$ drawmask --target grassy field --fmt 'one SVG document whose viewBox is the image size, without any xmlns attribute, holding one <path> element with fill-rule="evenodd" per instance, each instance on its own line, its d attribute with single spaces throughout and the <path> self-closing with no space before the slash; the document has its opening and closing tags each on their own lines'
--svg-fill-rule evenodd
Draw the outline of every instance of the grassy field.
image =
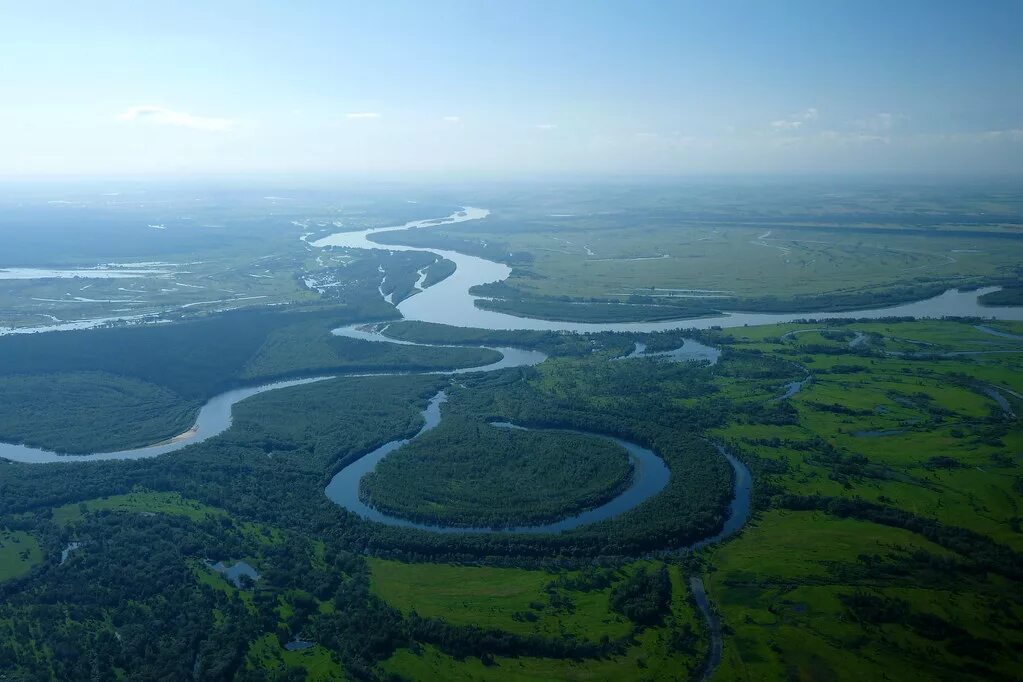
<svg viewBox="0 0 1023 682">
<path fill-rule="evenodd" d="M 253 643 L 246 657 L 246 666 L 252 669 L 257 669 L 270 674 L 283 674 L 290 670 L 297 675 L 301 669 L 304 673 L 303 679 L 312 682 L 342 682 L 350 678 L 345 676 L 339 663 L 333 660 L 329 651 L 317 645 L 307 649 L 298 651 L 289 651 L 280 645 L 275 636 L 266 635 Z"/>
<path fill-rule="evenodd" d="M 42 555 L 40 547 L 35 538 L 25 532 L 0 529 L 0 581 L 8 580 L 25 574 L 35 565 L 42 561 Z"/>
<path fill-rule="evenodd" d="M 195 520 L 223 517 L 227 515 L 223 510 L 184 498 L 180 494 L 140 490 L 131 493 L 84 501 L 80 503 L 61 506 L 52 510 L 52 520 L 59 525 L 69 525 L 81 519 L 84 513 L 93 513 L 105 511 L 140 514 L 168 514 L 186 517 Z"/>
<path fill-rule="evenodd" d="M 560 598 L 552 605 L 548 586 L 557 582 L 560 574 L 511 568 L 438 564 L 413 564 L 371 558 L 371 590 L 404 613 L 415 611 L 423 617 L 436 617 L 456 624 L 475 625 L 523 634 L 556 635 L 560 633 L 595 639 L 604 635 L 619 637 L 629 632 L 630 622 L 623 616 L 609 612 L 609 589 L 584 592 L 561 589 L 555 591 L 572 602 L 571 610 L 559 606 Z M 524 618 L 523 614 L 531 614 L 531 619 Z"/>
<path fill-rule="evenodd" d="M 851 680 L 876 679 L 883 671 L 892 679 L 932 679 L 971 665 L 970 657 L 957 656 L 901 624 L 884 624 L 877 628 L 863 626 L 850 617 L 840 598 L 861 589 L 869 593 L 908 600 L 914 610 L 939 615 L 978 637 L 1000 642 L 1000 646 L 1019 645 L 997 624 L 1003 617 L 1018 618 L 1023 610 L 1004 604 L 1006 584 L 999 582 L 973 584 L 970 589 L 952 589 L 934 576 L 872 575 L 866 571 L 861 556 L 876 556 L 890 564 L 907 564 L 917 551 L 951 559 L 949 552 L 907 531 L 810 512 L 773 511 L 765 513 L 735 541 L 713 552 L 709 560 L 714 568 L 708 575 L 708 592 L 732 632 L 726 639 L 723 662 L 714 680 L 749 680 L 786 678 Z M 1011 675 L 1011 661 L 1002 658 L 998 670 Z M 985 656 L 984 663 L 999 663 Z"/>
<path fill-rule="evenodd" d="M 163 514 L 184 517 L 194 521 L 215 519 L 226 520 L 231 518 L 226 511 L 185 497 L 178 493 L 153 491 L 140 488 L 130 493 L 89 500 L 54 508 L 51 519 L 60 526 L 70 525 L 80 521 L 85 514 L 93 514 L 106 511 L 147 516 Z M 264 525 L 248 522 L 235 522 L 238 529 L 254 547 L 267 547 L 280 544 L 282 536 L 278 529 Z"/>
<path fill-rule="evenodd" d="M 572 572 L 551 573 L 535 570 L 437 564 L 415 564 L 371 559 L 371 587 L 374 593 L 404 612 L 416 611 L 420 616 L 439 618 L 457 624 L 472 625 L 525 634 L 598 639 L 605 635 L 614 638 L 629 634 L 633 624 L 609 608 L 609 588 L 584 592 L 557 586 L 579 576 Z M 669 632 L 688 626 L 699 634 L 700 624 L 679 569 L 670 568 L 672 588 L 671 612 L 663 626 L 644 629 L 633 637 L 624 654 L 600 659 L 575 660 L 528 657 L 496 657 L 486 664 L 477 658 L 456 659 L 429 645 L 400 650 L 380 666 L 385 672 L 400 674 L 412 679 L 479 680 L 594 680 L 621 679 L 685 680 L 698 667 L 706 644 L 702 634 L 697 636 L 690 651 L 681 651 L 671 648 Z M 642 565 L 653 567 L 651 562 L 636 562 L 615 571 L 616 582 Z M 522 618 L 521 613 L 535 613 L 535 622 Z"/>
<path fill-rule="evenodd" d="M 909 230 L 895 230 L 872 235 L 860 229 L 762 227 L 654 219 L 626 214 L 603 218 L 583 215 L 554 219 L 531 216 L 520 222 L 493 220 L 444 228 L 415 238 L 416 245 L 452 239 L 477 239 L 488 244 L 501 243 L 508 252 L 531 255 L 531 263 L 517 266 L 506 285 L 526 297 L 564 297 L 627 300 L 631 296 L 644 296 L 643 303 L 690 303 L 711 306 L 772 297 L 782 300 L 797 300 L 801 297 L 883 291 L 901 286 L 943 283 L 949 285 L 975 283 L 984 278 L 1010 276 L 1023 255 L 1019 241 L 937 233 L 917 234 Z"/>
<path fill-rule="evenodd" d="M 1023 342 L 982 333 L 968 323 L 922 321 L 905 323 L 875 322 L 832 326 L 784 325 L 726 330 L 734 347 L 785 357 L 804 366 L 813 379 L 787 401 L 797 417 L 788 424 L 731 423 L 715 432 L 757 462 L 757 485 L 774 493 L 863 501 L 906 512 L 944 528 L 962 528 L 1017 552 L 1023 548 L 1020 524 L 1023 489 L 1018 471 L 1023 435 L 1018 423 L 1019 401 L 1011 393 L 1023 377 L 1020 353 Z M 993 573 L 969 568 L 972 558 L 904 529 L 815 511 L 788 511 L 769 504 L 736 539 L 706 553 L 708 593 L 727 627 L 723 662 L 714 679 L 879 679 L 942 679 L 955 674 L 971 676 L 1015 675 L 1011 652 L 1023 643 L 1018 625 L 1023 616 L 1016 583 Z M 1002 386 L 1011 413 L 984 391 L 988 385 Z M 937 355 L 978 350 L 1011 351 L 976 355 Z M 764 395 L 768 386 L 747 388 L 747 395 Z M 869 338 L 849 347 L 857 332 Z"/>
</svg>

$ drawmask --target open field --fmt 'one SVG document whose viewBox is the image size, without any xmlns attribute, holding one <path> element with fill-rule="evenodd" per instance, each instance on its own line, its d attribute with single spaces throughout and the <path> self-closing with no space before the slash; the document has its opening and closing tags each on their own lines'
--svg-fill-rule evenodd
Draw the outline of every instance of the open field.
<svg viewBox="0 0 1023 682">
<path fill-rule="evenodd" d="M 415 610 L 420 616 L 442 618 L 451 622 L 525 634 L 596 639 L 603 637 L 617 638 L 627 635 L 635 626 L 609 606 L 610 588 L 578 590 L 564 587 L 585 582 L 587 576 L 572 572 L 554 574 L 532 570 L 373 561 L 371 583 L 374 592 L 404 611 Z M 670 572 L 672 589 L 670 612 L 663 625 L 635 632 L 622 653 L 597 660 L 565 660 L 525 656 L 458 660 L 428 645 L 400 651 L 382 664 L 382 669 L 416 679 L 553 680 L 585 680 L 639 678 L 662 680 L 682 680 L 699 668 L 700 652 L 705 646 L 695 609 L 688 600 L 688 589 L 679 571 L 673 567 Z M 638 567 L 638 563 L 612 571 L 612 586 Z M 676 633 L 688 633 L 681 641 Z M 533 613 L 535 620 L 521 615 Z M 653 570 L 657 564 L 644 564 Z"/>
<path fill-rule="evenodd" d="M 602 195 L 537 193 L 532 204 L 502 207 L 498 198 L 488 220 L 378 237 L 381 242 L 452 248 L 513 265 L 512 277 L 500 285 L 480 287 L 479 293 L 500 298 L 482 305 L 514 314 L 588 321 L 657 319 L 700 316 L 705 309 L 788 311 L 872 307 L 928 297 L 950 287 L 977 286 L 985 282 L 1016 282 L 1023 251 L 1018 205 L 1004 196 L 983 196 L 983 191 L 955 196 L 922 188 L 919 192 L 879 198 L 879 191 L 851 191 L 839 202 L 818 187 L 780 188 L 774 197 L 750 189 L 744 202 L 741 188 L 726 200 L 713 188 L 645 189 L 630 196 L 625 190 Z M 650 209 L 659 200 L 666 208 Z"/>
<path fill-rule="evenodd" d="M 0 581 L 8 580 L 25 574 L 42 559 L 40 547 L 35 538 L 25 532 L 0 529 Z"/>
<path fill-rule="evenodd" d="M 234 427 L 212 441 L 154 460 L 67 467 L 0 465 L 0 519 L 20 541 L 0 548 L 13 579 L 0 583 L 0 652 L 21 671 L 67 670 L 51 642 L 58 636 L 93 651 L 119 640 L 119 660 L 173 667 L 186 650 L 167 627 L 152 634 L 152 622 L 169 623 L 183 610 L 202 641 L 204 670 L 331 680 L 397 674 L 413 679 L 687 679 L 702 668 L 713 640 L 724 646 L 713 680 L 795 677 L 810 679 L 919 678 L 987 679 L 1014 675 L 1015 651 L 1023 642 L 1021 494 L 1023 355 L 1023 341 L 957 321 L 885 321 L 782 325 L 703 331 L 698 338 L 723 350 L 718 364 L 708 366 L 640 358 L 609 362 L 638 340 L 653 348 L 677 348 L 681 333 L 603 335 L 568 341 L 543 333 L 497 334 L 398 324 L 395 333 L 454 342 L 515 342 L 558 351 L 542 365 L 485 375 L 350 377 L 263 394 L 236 406 Z M 322 492 L 331 475 L 352 458 L 420 428 L 423 404 L 442 387 L 449 393 L 446 415 L 471 465 L 475 425 L 503 418 L 529 426 L 579 428 L 645 442 L 668 462 L 672 475 L 663 493 L 618 518 L 557 536 L 499 537 L 432 534 L 359 521 L 330 502 Z M 679 548 L 718 529 L 731 494 L 729 471 L 709 441 L 723 443 L 746 462 L 753 474 L 753 518 L 738 535 L 690 554 Z M 237 587 L 205 565 L 205 561 L 246 562 L 261 574 L 255 584 Z M 304 345 L 261 342 L 232 368 L 254 367 L 248 358 L 301 358 Z M 689 577 L 701 577 L 722 630 L 709 629 L 692 601 Z M 313 315 L 270 330 L 320 327 L 330 323 Z M 72 605 L 73 618 L 37 605 L 56 601 Z M 71 541 L 81 543 L 61 566 L 56 560 Z M 1021 324 L 998 324 L 994 331 L 1018 335 Z M 315 643 L 300 652 L 283 648 L 293 640 Z"/>
<path fill-rule="evenodd" d="M 790 357 L 805 367 L 813 379 L 787 400 L 797 419 L 775 425 L 734 422 L 716 432 L 755 462 L 764 509 L 738 538 L 706 553 L 708 593 L 733 632 L 725 638 L 724 660 L 714 679 L 757 679 L 793 676 L 809 679 L 920 678 L 950 675 L 1014 675 L 1010 652 L 1019 646 L 1023 607 L 1018 598 L 1021 492 L 1018 456 L 1023 443 L 1018 423 L 1018 398 L 1002 390 L 1003 404 L 985 392 L 989 382 L 1010 388 L 1020 381 L 1020 341 L 994 336 L 959 322 L 859 322 L 831 326 L 795 325 L 727 330 L 734 346 Z M 980 575 L 971 566 L 982 559 L 956 536 L 1003 554 L 1007 563 L 989 563 Z M 828 501 L 845 500 L 876 506 L 851 512 Z M 980 349 L 999 353 L 941 356 Z M 857 333 L 868 338 L 850 346 Z"/>
</svg>

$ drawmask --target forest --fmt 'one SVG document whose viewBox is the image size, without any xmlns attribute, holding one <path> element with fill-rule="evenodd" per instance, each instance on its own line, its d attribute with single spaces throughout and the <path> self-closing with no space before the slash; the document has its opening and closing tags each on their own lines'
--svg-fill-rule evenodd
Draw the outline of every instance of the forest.
<svg viewBox="0 0 1023 682">
<path fill-rule="evenodd" d="M 878 628 L 912 638 L 899 656 L 975 677 L 1004 672 L 1018 639 L 1016 588 L 1022 572 L 1015 510 L 989 502 L 986 516 L 969 512 L 978 485 L 998 485 L 1009 496 L 1020 494 L 1013 462 L 1000 453 L 1020 442 L 1018 428 L 976 383 L 1017 386 L 1017 362 L 1009 354 L 916 358 L 887 354 L 917 339 L 945 348 L 1012 348 L 1018 341 L 976 330 L 968 320 L 931 323 L 892 320 L 795 324 L 692 333 L 565 335 L 548 332 L 486 332 L 391 322 L 390 335 L 436 343 L 517 343 L 556 352 L 539 366 L 449 378 L 442 375 L 347 377 L 262 394 L 235 406 L 234 427 L 215 439 L 157 459 L 62 466 L 0 465 L 0 518 L 21 566 L 0 582 L 0 657 L 21 680 L 53 674 L 69 679 L 159 678 L 159 670 L 200 669 L 203 676 L 259 680 L 318 676 L 322 679 L 447 676 L 479 666 L 489 677 L 513 666 L 560 675 L 572 660 L 619 677 L 644 665 L 657 678 L 672 666 L 697 674 L 712 635 L 698 616 L 688 579 L 701 577 L 725 624 L 722 674 L 800 666 L 794 639 L 770 648 L 761 619 L 781 608 L 796 623 L 808 622 L 801 603 L 830 614 L 838 629 L 818 634 L 817 625 L 799 625 L 832 671 L 851 650 L 891 663 L 893 655 L 871 631 Z M 572 429 L 622 437 L 652 448 L 670 466 L 669 484 L 658 496 L 614 519 L 555 535 L 441 534 L 369 523 L 329 502 L 323 488 L 337 470 L 386 441 L 416 433 L 426 401 L 442 388 L 449 394 L 442 425 L 393 455 L 364 484 L 371 501 L 401 514 L 455 523 L 500 525 L 555 517 L 595 504 L 629 477 L 628 459 L 606 441 L 547 430 Z M 714 446 L 718 442 L 742 458 L 753 474 L 753 519 L 736 537 L 691 553 L 680 550 L 721 530 L 733 495 L 731 471 Z M 610 362 L 640 340 L 653 350 L 677 347 L 686 335 L 722 348 L 715 365 L 642 358 Z M 389 566 L 408 566 L 426 581 L 432 573 L 479 604 L 466 613 L 440 586 L 408 592 L 408 580 L 381 582 Z M 480 570 L 514 570 L 526 591 L 498 617 L 489 615 L 495 576 L 469 580 Z M 911 583 L 970 594 L 971 607 L 926 608 L 902 591 Z M 141 376 L 108 383 L 127 407 L 155 392 L 158 367 L 139 364 Z M 329 328 L 334 318 L 290 312 L 263 339 Z M 206 568 L 206 561 L 248 561 L 261 577 L 241 590 Z M 234 371 L 263 373 L 285 350 L 264 339 Z M 83 397 L 108 376 L 77 364 L 71 352 L 64 370 L 81 379 Z M 359 344 L 322 337 L 355 366 Z M 131 333 L 152 334 L 144 328 L 110 330 L 120 348 L 132 348 Z M 603 634 L 565 639 L 549 629 L 555 625 Z M 44 373 L 8 376 L 12 391 Z M 510 431 L 489 425 L 506 420 L 537 431 Z M 473 480 L 474 495 L 463 495 L 452 481 Z M 784 401 L 783 386 L 813 377 Z M 870 344 L 849 347 L 857 332 L 870 336 Z M 865 675 L 875 668 L 862 661 L 848 669 Z M 635 557 L 657 557 L 640 570 Z M 866 439 L 863 431 L 899 432 Z M 939 455 L 962 466 L 937 466 Z M 171 611 L 166 596 L 187 607 Z M 307 368 L 325 362 L 310 353 Z M 941 656 L 924 653 L 937 642 Z"/>
<path fill-rule="evenodd" d="M 468 419 L 447 417 L 442 424 L 383 461 L 360 481 L 359 497 L 372 506 L 402 518 L 454 526 L 499 528 L 551 522 L 599 505 L 615 497 L 630 484 L 632 468 L 625 450 L 610 441 L 592 436 L 546 431 L 527 431 L 496 427 Z"/>
</svg>

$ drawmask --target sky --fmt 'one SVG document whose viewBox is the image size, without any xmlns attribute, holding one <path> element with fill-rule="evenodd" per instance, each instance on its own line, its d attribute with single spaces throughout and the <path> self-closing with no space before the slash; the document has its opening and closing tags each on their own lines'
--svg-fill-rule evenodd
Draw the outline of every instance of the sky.
<svg viewBox="0 0 1023 682">
<path fill-rule="evenodd" d="M 651 2 L 640 0 L 291 1 L 61 2 L 0 0 L 0 177 L 255 174 L 444 179 L 576 176 L 656 176 L 738 174 L 909 174 L 1023 176 L 1023 0 L 775 1 Z"/>
</svg>

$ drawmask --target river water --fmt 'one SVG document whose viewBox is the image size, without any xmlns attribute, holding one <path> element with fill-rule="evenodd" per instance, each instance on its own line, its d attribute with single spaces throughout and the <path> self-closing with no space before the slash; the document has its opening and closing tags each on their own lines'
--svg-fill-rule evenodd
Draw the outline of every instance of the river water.
<svg viewBox="0 0 1023 682">
<path fill-rule="evenodd" d="M 389 525 L 445 533 L 551 533 L 560 532 L 614 517 L 637 506 L 658 493 L 667 485 L 670 473 L 664 461 L 652 451 L 637 444 L 623 439 L 573 430 L 540 429 L 597 436 L 618 444 L 628 453 L 633 469 L 633 476 L 629 487 L 613 499 L 601 505 L 550 523 L 497 528 L 444 526 L 413 521 L 386 513 L 364 503 L 359 496 L 359 484 L 364 475 L 372 471 L 382 459 L 441 423 L 441 406 L 447 399 L 445 392 L 441 391 L 433 397 L 423 412 L 424 425 L 412 438 L 390 441 L 348 465 L 333 477 L 326 489 L 327 498 L 365 519 Z M 528 430 L 521 426 L 505 422 L 496 422 L 491 426 Z"/>
<path fill-rule="evenodd" d="M 403 225 L 332 234 L 311 243 L 317 247 L 384 249 L 395 251 L 428 251 L 456 263 L 453 275 L 401 302 L 397 307 L 405 319 L 457 326 L 499 330 L 549 330 L 575 332 L 621 331 L 641 333 L 686 328 L 730 327 L 788 322 L 799 319 L 972 316 L 1008 320 L 1023 320 L 1023 307 L 985 307 L 978 304 L 978 295 L 997 289 L 993 287 L 971 292 L 951 290 L 933 298 L 891 307 L 843 312 L 760 313 L 732 312 L 717 316 L 673 321 L 619 323 L 573 323 L 524 318 L 477 308 L 469 289 L 474 286 L 506 279 L 512 270 L 503 264 L 450 250 L 379 244 L 369 237 L 383 233 L 422 229 L 487 218 L 489 210 L 467 207 L 445 218 L 413 221 Z M 604 505 L 549 524 L 502 529 L 438 527 L 388 515 L 361 502 L 358 497 L 359 480 L 382 459 L 408 442 L 410 438 L 391 441 L 353 462 L 334 477 L 326 489 L 328 498 L 368 520 L 438 532 L 559 532 L 618 515 L 658 493 L 668 481 L 668 468 L 656 454 L 634 443 L 600 434 L 589 434 L 612 439 L 628 452 L 634 467 L 634 483 L 620 495 Z M 316 377 L 236 389 L 214 397 L 201 408 L 195 427 L 169 441 L 124 451 L 69 456 L 22 445 L 0 443 L 0 458 L 29 463 L 78 462 L 137 459 L 165 454 L 216 436 L 231 426 L 231 409 L 235 403 L 262 392 L 333 378 Z M 701 541 L 698 546 L 719 540 L 741 528 L 749 514 L 751 481 L 749 471 L 735 457 L 718 448 L 734 470 L 735 492 L 728 519 L 719 535 Z M 534 365 L 547 358 L 542 352 L 500 347 L 502 359 L 489 365 L 433 374 L 456 374 Z M 676 360 L 695 359 L 717 362 L 718 350 L 688 340 L 682 348 L 662 353 L 647 353 L 640 343 L 630 357 L 663 356 Z M 385 337 L 377 328 L 357 325 L 333 330 L 336 335 L 378 342 L 424 345 Z M 417 436 L 440 424 L 443 391 L 432 399 L 423 414 L 425 423 Z"/>
<path fill-rule="evenodd" d="M 707 329 L 715 326 L 730 327 L 779 323 L 802 319 L 845 319 L 852 318 L 968 316 L 1009 320 L 1023 320 L 1023 307 L 985 307 L 978 303 L 978 296 L 998 289 L 994 286 L 966 293 L 953 289 L 929 299 L 889 307 L 843 312 L 764 313 L 746 312 L 729 312 L 719 316 L 652 322 L 609 323 L 576 323 L 525 318 L 475 307 L 476 297 L 469 293 L 470 287 L 508 279 L 512 269 L 504 264 L 450 250 L 415 247 L 397 244 L 383 244 L 370 240 L 371 236 L 485 219 L 491 213 L 486 209 L 466 207 L 444 219 L 413 221 L 400 226 L 373 228 L 360 231 L 336 233 L 312 242 L 313 246 L 401 251 L 428 251 L 454 262 L 457 268 L 452 276 L 399 303 L 397 307 L 405 319 L 457 326 L 497 330 L 547 330 L 589 332 L 605 331 L 650 332 L 684 328 Z"/>
</svg>

